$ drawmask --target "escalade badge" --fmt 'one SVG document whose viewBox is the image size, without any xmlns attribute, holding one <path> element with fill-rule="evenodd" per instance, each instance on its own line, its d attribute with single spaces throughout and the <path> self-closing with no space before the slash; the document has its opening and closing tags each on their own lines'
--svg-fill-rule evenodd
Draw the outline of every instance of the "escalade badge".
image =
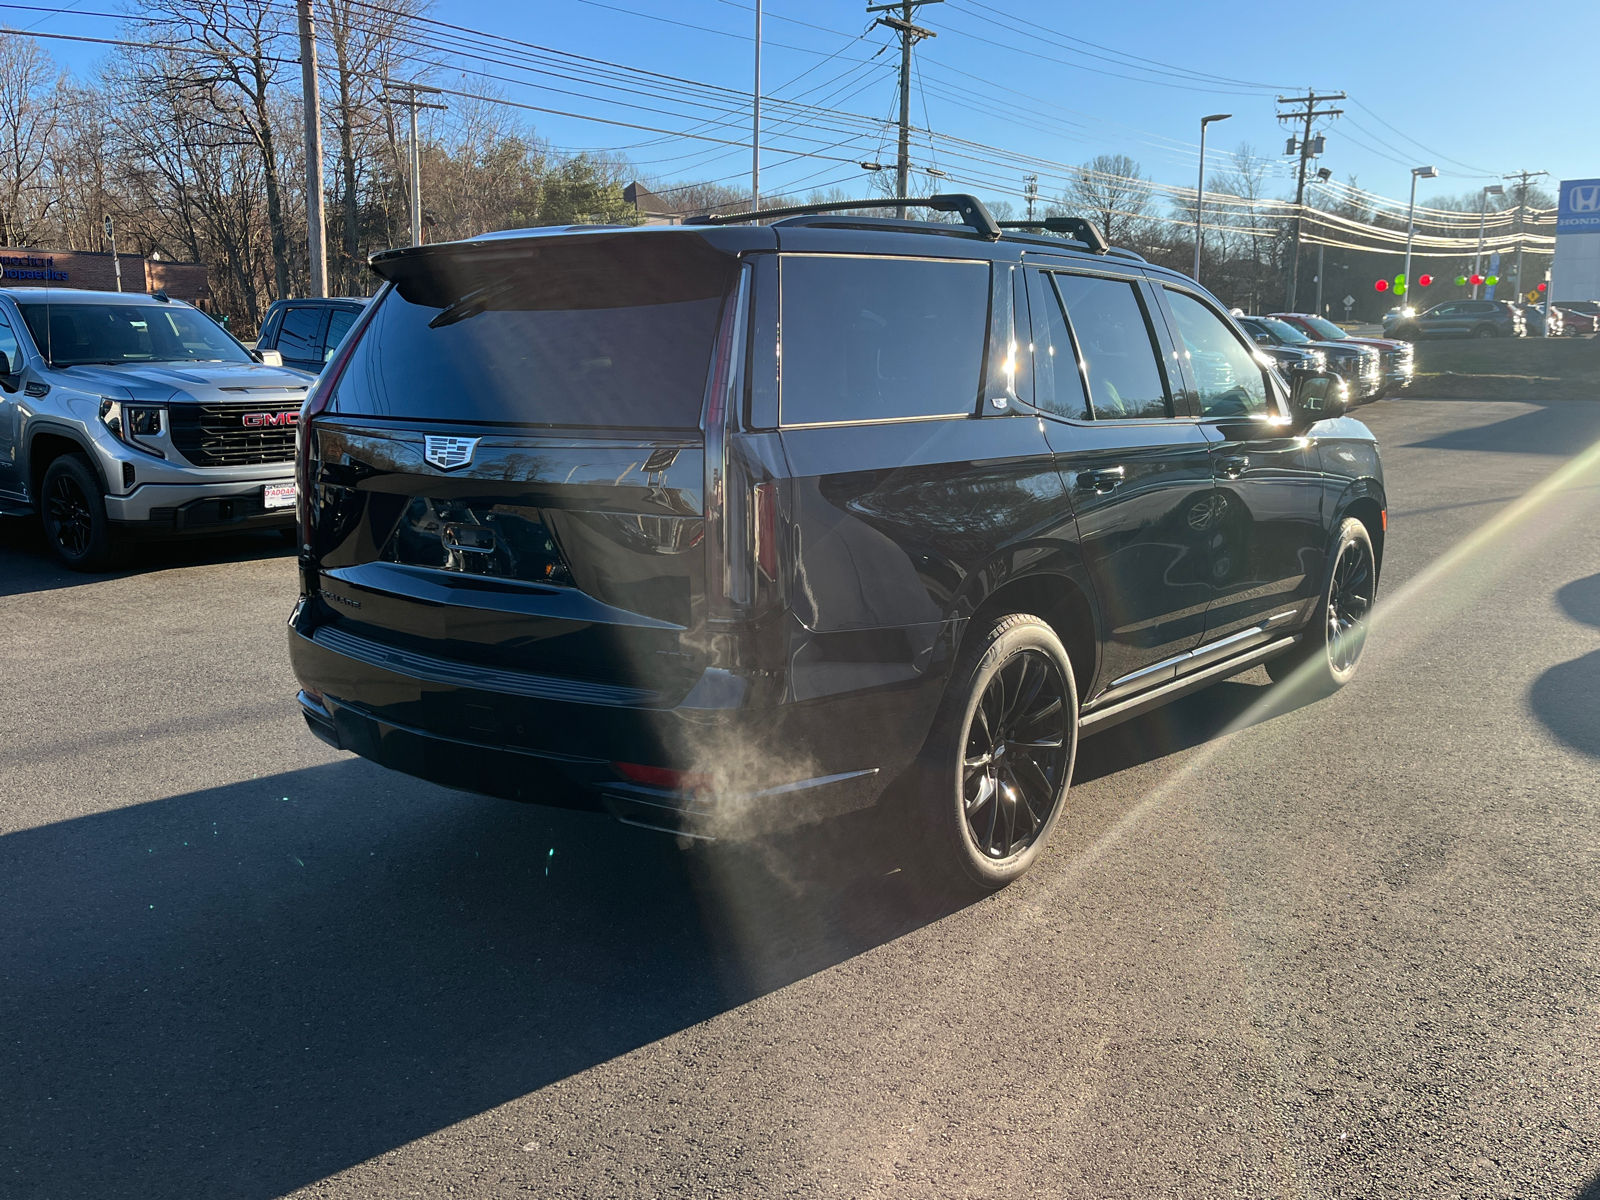
<svg viewBox="0 0 1600 1200">
<path fill-rule="evenodd" d="M 427 435 L 425 439 L 425 461 L 441 470 L 452 470 L 470 464 L 479 438 L 473 438 Z"/>
</svg>

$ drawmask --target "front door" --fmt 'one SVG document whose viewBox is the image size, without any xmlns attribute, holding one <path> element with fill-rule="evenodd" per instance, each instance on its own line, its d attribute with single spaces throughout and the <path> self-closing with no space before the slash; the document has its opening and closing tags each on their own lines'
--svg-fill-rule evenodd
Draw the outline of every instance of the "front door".
<svg viewBox="0 0 1600 1200">
<path fill-rule="evenodd" d="M 1323 487 L 1314 440 L 1291 431 L 1278 386 L 1220 312 L 1196 294 L 1168 285 L 1162 292 L 1190 391 L 1197 397 L 1203 431 L 1208 439 L 1216 491 L 1208 528 L 1213 596 L 1206 621 L 1204 644 L 1242 650 L 1281 627 L 1293 627 L 1319 595 L 1324 573 Z"/>
<path fill-rule="evenodd" d="M 1207 438 L 1192 418 L 1179 414 L 1156 334 L 1151 295 L 1139 277 L 1110 269 L 1095 273 L 1030 267 L 1027 272 L 1033 348 L 1033 397 L 1076 516 L 1082 554 L 1096 592 L 1104 642 L 1102 666 L 1087 699 L 1092 703 L 1105 703 L 1173 679 L 1182 657 L 1199 644 L 1211 595 L 1207 529 L 1214 491 Z"/>
</svg>

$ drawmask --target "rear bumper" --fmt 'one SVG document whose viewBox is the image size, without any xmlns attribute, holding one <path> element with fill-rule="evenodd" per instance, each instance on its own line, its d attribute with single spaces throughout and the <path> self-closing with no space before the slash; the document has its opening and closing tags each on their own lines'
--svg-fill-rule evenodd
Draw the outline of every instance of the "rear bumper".
<svg viewBox="0 0 1600 1200">
<path fill-rule="evenodd" d="M 699 837 L 737 837 L 769 832 L 872 805 L 919 752 L 939 697 L 939 680 L 766 707 L 652 708 L 489 691 L 406 675 L 334 651 L 290 626 L 290 652 L 297 677 L 321 699 L 302 691 L 298 699 L 309 729 L 324 742 L 389 768 L 449 787 L 530 803 L 608 812 L 627 823 Z M 696 773 L 693 787 L 656 787 L 630 780 L 614 764 L 632 763 Z"/>
</svg>

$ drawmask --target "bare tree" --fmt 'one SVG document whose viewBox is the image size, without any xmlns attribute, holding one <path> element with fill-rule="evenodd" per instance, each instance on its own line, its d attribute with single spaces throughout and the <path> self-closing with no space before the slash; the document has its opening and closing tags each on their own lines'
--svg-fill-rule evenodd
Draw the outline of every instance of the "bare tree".
<svg viewBox="0 0 1600 1200">
<path fill-rule="evenodd" d="M 54 206 L 54 192 L 45 184 L 61 121 L 61 94 L 65 85 L 48 56 L 32 39 L 17 37 L 0 37 L 0 245 L 29 245 Z"/>
<path fill-rule="evenodd" d="M 1098 221 L 1108 243 L 1126 245 L 1140 240 L 1147 222 L 1145 218 L 1151 202 L 1150 182 L 1144 178 L 1139 163 L 1127 156 L 1101 154 L 1076 169 L 1061 202 L 1068 212 L 1088 212 Z M 1060 214 L 1061 210 L 1053 208 L 1052 213 Z"/>
</svg>

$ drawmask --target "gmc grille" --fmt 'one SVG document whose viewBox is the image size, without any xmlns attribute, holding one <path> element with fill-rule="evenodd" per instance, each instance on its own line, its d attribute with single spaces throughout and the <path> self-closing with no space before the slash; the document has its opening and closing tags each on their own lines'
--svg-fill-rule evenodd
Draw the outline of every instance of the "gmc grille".
<svg viewBox="0 0 1600 1200">
<path fill-rule="evenodd" d="M 243 422 L 245 415 L 267 412 L 275 415 L 299 409 L 299 398 L 236 404 L 174 405 L 169 411 L 173 444 L 186 459 L 195 466 L 230 466 L 293 462 L 295 447 L 295 426 L 291 424 L 262 427 L 247 427 Z"/>
</svg>

